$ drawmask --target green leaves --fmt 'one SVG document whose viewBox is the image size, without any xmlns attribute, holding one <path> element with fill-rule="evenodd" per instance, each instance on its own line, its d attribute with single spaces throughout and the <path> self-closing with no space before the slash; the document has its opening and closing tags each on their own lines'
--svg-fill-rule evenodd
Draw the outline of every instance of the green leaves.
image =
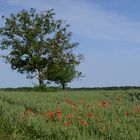
<svg viewBox="0 0 140 140">
<path fill-rule="evenodd" d="M 41 87 L 45 80 L 53 81 L 59 84 L 65 84 L 70 82 L 76 77 L 77 73 L 76 68 L 80 63 L 82 59 L 77 55 L 73 54 L 73 49 L 78 48 L 78 43 L 72 42 L 71 43 L 72 33 L 68 31 L 69 25 L 61 19 L 56 20 L 54 16 L 55 14 L 53 9 L 43 12 L 37 13 L 35 9 L 31 8 L 29 11 L 23 10 L 16 14 L 11 14 L 9 18 L 3 17 L 5 21 L 5 26 L 0 29 L 0 48 L 3 50 L 8 50 L 9 54 L 5 55 L 6 60 L 10 63 L 12 69 L 16 70 L 20 73 L 26 73 L 28 77 L 37 77 L 37 78 Z"/>
</svg>

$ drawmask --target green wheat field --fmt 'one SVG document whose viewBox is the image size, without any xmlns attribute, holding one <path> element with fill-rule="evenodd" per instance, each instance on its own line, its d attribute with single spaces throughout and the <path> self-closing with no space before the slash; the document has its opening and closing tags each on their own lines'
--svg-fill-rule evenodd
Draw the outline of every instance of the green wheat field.
<svg viewBox="0 0 140 140">
<path fill-rule="evenodd" d="M 140 90 L 136 89 L 130 89 L 128 90 L 84 90 L 48 92 L 36 92 L 0 91 L 0 140 L 140 140 Z"/>
</svg>

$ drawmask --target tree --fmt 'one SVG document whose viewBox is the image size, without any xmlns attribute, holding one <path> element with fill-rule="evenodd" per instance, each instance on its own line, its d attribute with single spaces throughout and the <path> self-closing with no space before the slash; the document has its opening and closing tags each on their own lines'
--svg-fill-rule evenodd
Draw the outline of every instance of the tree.
<svg viewBox="0 0 140 140">
<path fill-rule="evenodd" d="M 50 64 L 52 65 L 47 68 L 49 68 L 48 73 L 48 80 L 49 80 L 61 85 L 64 90 L 67 85 L 67 83 L 70 83 L 73 79 L 78 78 L 83 75 L 82 74 L 82 73 L 77 71 L 75 68 L 75 65 L 71 66 L 71 65 L 65 63 L 65 64 L 63 63 L 59 63 L 61 64 Z"/>
<path fill-rule="evenodd" d="M 75 53 L 74 55 L 73 49 L 77 48 L 78 44 L 79 43 L 72 43 L 70 42 L 72 34 L 71 32 L 67 32 L 67 30 L 64 30 L 63 33 L 59 32 L 59 35 L 54 38 L 54 42 L 57 43 L 53 46 L 57 46 L 57 49 L 53 49 L 52 47 L 51 57 L 53 58 L 50 58 L 51 63 L 49 63 L 48 68 L 48 74 L 47 79 L 61 85 L 64 90 L 66 86 L 66 85 L 74 79 L 79 77 L 82 76 L 82 73 L 77 71 L 76 69 L 77 67 L 81 62 L 83 58 L 84 57 L 80 54 L 76 55 Z"/>
<path fill-rule="evenodd" d="M 3 50 L 8 50 L 6 55 L 3 55 L 3 58 L 5 58 L 6 62 L 10 64 L 12 69 L 20 73 L 26 73 L 28 78 L 32 78 L 37 77 L 40 86 L 44 86 L 44 81 L 49 79 L 59 81 L 58 79 L 66 69 L 70 68 L 71 64 L 74 66 L 72 71 L 75 72 L 74 67 L 81 62 L 75 59 L 80 58 L 77 54 L 77 56 L 72 53 L 73 48 L 77 47 L 77 43 L 71 43 L 71 32 L 67 31 L 70 26 L 60 19 L 56 21 L 54 17 L 55 14 L 52 9 L 44 12 L 37 13 L 35 9 L 31 8 L 30 11 L 23 10 L 16 14 L 12 14 L 7 18 L 3 16 L 5 20 L 5 26 L 0 29 L 0 36 L 1 34 L 0 42 L 1 46 L 0 47 Z M 69 57 L 69 65 L 62 64 L 62 69 L 57 69 L 57 74 L 59 77 L 55 75 L 50 77 L 51 72 L 49 66 L 54 70 L 56 65 L 59 64 L 63 59 L 65 63 Z M 67 80 L 68 83 L 72 80 Z M 58 70 L 62 70 L 61 72 Z"/>
</svg>

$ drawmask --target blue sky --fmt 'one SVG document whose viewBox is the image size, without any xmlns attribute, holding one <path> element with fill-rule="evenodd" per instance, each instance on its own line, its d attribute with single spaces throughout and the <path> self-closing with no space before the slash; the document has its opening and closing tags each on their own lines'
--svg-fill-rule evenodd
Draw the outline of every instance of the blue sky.
<svg viewBox="0 0 140 140">
<path fill-rule="evenodd" d="M 43 11 L 49 9 L 54 9 L 56 13 L 56 18 L 61 18 L 66 21 L 71 25 L 70 29 L 73 33 L 73 40 L 80 43 L 78 51 L 82 53 L 85 57 L 84 62 L 79 66 L 79 70 L 82 71 L 85 76 L 82 80 L 76 81 L 78 80 L 73 81 L 69 86 L 74 87 L 85 87 L 120 86 L 140 86 L 140 34 L 140 15 L 139 17 L 140 9 L 139 10 L 140 0 L 0 0 L 0 16 L 5 15 L 7 16 L 12 13 L 15 13 L 23 9 L 35 8 L 39 11 Z M 38 81 L 26 79 L 26 75 L 22 75 L 10 69 L 10 65 L 4 63 L 0 59 L 0 88 L 4 87 L 8 87 L 31 86 Z M 0 26 L 3 26 L 3 22 L 0 18 Z"/>
</svg>

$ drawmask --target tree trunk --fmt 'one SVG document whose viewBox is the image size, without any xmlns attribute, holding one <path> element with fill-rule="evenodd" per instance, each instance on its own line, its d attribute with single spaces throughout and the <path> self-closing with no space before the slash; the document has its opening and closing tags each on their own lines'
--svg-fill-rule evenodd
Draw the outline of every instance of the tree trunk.
<svg viewBox="0 0 140 140">
<path fill-rule="evenodd" d="M 62 89 L 65 90 L 65 83 L 62 83 Z"/>
<path fill-rule="evenodd" d="M 42 73 L 41 69 L 39 70 L 38 71 L 38 76 L 39 86 L 41 89 L 42 91 L 44 84 L 44 82 Z"/>
<path fill-rule="evenodd" d="M 41 88 L 44 84 L 43 80 L 41 79 L 39 79 L 39 85 Z"/>
</svg>

